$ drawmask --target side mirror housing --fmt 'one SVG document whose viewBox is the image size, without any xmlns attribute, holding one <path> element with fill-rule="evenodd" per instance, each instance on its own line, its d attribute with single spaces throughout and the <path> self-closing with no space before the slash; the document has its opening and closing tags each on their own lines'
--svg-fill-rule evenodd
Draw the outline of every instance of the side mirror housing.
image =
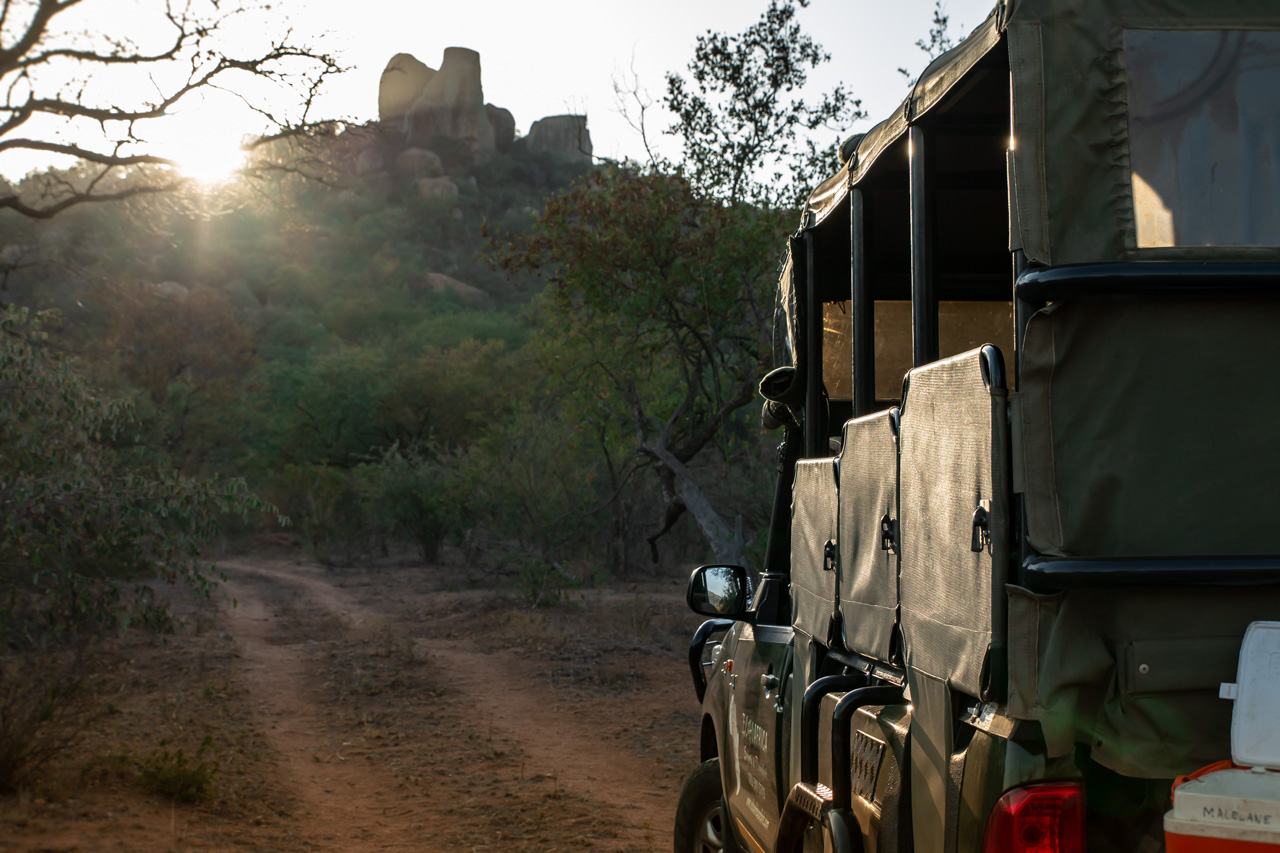
<svg viewBox="0 0 1280 853">
<path fill-rule="evenodd" d="M 749 604 L 749 587 L 746 569 L 740 566 L 707 565 L 696 568 L 691 575 L 687 593 L 687 603 L 695 613 L 713 618 L 740 619 L 746 614 Z"/>
<path fill-rule="evenodd" d="M 759 393 L 765 400 L 762 412 L 762 423 L 768 429 L 774 429 L 780 426 L 800 428 L 802 419 L 799 413 L 803 411 L 805 387 L 802 378 L 794 366 L 783 366 L 770 371 L 759 383 Z"/>
</svg>

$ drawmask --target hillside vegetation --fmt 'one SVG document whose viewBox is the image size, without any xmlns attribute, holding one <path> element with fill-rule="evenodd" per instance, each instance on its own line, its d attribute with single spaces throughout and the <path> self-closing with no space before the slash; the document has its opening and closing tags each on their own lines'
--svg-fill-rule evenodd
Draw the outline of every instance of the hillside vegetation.
<svg viewBox="0 0 1280 853">
<path fill-rule="evenodd" d="M 434 137 L 415 163 L 380 156 L 378 168 L 363 167 L 360 155 L 393 130 L 387 124 L 311 133 L 258 148 L 251 168 L 237 180 L 70 207 L 45 220 L 0 210 L 0 791 L 19 787 L 74 738 L 72 723 L 89 702 L 97 641 L 133 624 L 164 634 L 174 622 L 151 583 L 158 575 L 208 595 L 221 579 L 214 562 L 229 553 L 286 546 L 331 567 L 401 563 L 511 593 L 533 608 L 562 600 L 567 591 L 613 578 L 636 579 L 664 565 L 714 560 L 760 567 L 773 490 L 775 441 L 759 424 L 755 383 L 772 364 L 773 288 L 794 205 L 835 161 L 834 150 L 797 142 L 797 133 L 847 126 L 859 105 L 840 87 L 811 109 L 793 97 L 810 69 L 830 58 L 799 29 L 793 0 L 771 0 L 761 20 L 737 37 L 701 36 L 688 79 L 669 74 L 666 99 L 684 160 L 593 164 L 520 144 L 479 152 L 464 140 Z M 11 191 L 14 198 L 95 185 L 92 166 L 31 176 Z M 127 190 L 132 173 L 121 167 L 111 179 Z"/>
<path fill-rule="evenodd" d="M 554 212 L 628 188 L 650 218 L 669 217 L 673 239 L 693 197 L 680 181 L 674 202 L 645 194 L 655 180 L 633 171 L 597 171 L 518 148 L 451 171 L 459 196 L 418 198 L 413 182 L 379 172 L 332 185 L 281 176 L 106 207 L 80 207 L 48 223 L 9 217 L 3 254 L 12 261 L 2 295 L 5 303 L 59 312 L 61 322 L 46 318 L 44 347 L 108 398 L 128 405 L 128 425 L 106 444 L 190 479 L 239 477 L 290 520 L 288 530 L 324 561 L 345 565 L 413 547 L 422 560 L 436 561 L 443 545 L 465 546 L 471 559 L 483 551 L 499 564 L 581 582 L 585 569 L 631 572 L 651 562 L 641 539 L 659 525 L 661 511 L 628 451 L 629 437 L 609 402 L 575 384 L 570 365 L 582 370 L 580 317 L 569 302 L 541 299 L 547 277 L 518 268 L 511 258 L 551 199 Z M 757 298 L 774 256 L 769 247 L 757 258 L 738 259 L 732 285 Z M 759 456 L 759 439 L 744 417 L 718 456 Z M 752 530 L 761 526 L 762 500 L 744 480 L 740 504 Z M 277 528 L 275 515 L 259 513 L 229 527 L 236 536 Z M 645 363 L 626 366 L 661 375 L 660 351 L 613 355 Z M 610 228 L 612 212 L 596 206 L 580 233 Z M 616 265 L 596 283 L 605 299 L 628 273 Z M 719 476 L 727 496 L 738 484 Z"/>
</svg>

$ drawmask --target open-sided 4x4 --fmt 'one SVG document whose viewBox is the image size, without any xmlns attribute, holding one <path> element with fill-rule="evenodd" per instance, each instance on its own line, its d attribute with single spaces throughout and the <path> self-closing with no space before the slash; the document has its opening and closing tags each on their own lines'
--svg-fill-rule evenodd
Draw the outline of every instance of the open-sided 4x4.
<svg viewBox="0 0 1280 853">
<path fill-rule="evenodd" d="M 960 45 L 930 64 L 899 111 L 842 148 L 842 168 L 810 196 L 778 283 L 774 370 L 762 383 L 766 423 L 783 428 L 776 498 L 763 572 L 757 580 L 738 567 L 701 567 L 691 579 L 690 606 L 713 618 L 697 632 L 689 658 L 702 707 L 701 766 L 691 773 L 679 804 L 675 850 L 979 852 L 1164 850 L 1163 819 L 1173 779 L 1230 755 L 1231 704 L 1217 694 L 1232 677 L 1247 626 L 1280 614 L 1280 6 L 1267 0 L 1006 0 Z"/>
</svg>

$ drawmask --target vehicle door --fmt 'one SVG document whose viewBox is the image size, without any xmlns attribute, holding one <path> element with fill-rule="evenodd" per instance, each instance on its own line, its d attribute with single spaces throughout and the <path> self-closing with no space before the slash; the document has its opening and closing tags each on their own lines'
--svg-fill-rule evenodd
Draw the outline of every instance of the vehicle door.
<svg viewBox="0 0 1280 853">
<path fill-rule="evenodd" d="M 740 653 L 742 672 L 732 698 L 736 704 L 731 714 L 736 774 L 728 794 L 730 810 L 742 825 L 766 850 L 772 847 L 782 804 L 791 787 L 792 720 L 795 710 L 790 698 L 803 691 L 803 685 L 788 684 L 795 666 L 797 640 L 827 642 L 836 608 L 836 533 L 838 497 L 838 459 L 822 458 L 796 462 L 791 492 L 790 552 L 791 625 L 778 626 L 754 625 L 750 645 L 743 644 Z"/>
<path fill-rule="evenodd" d="M 738 832 L 748 834 L 765 849 L 772 845 L 783 797 L 788 790 L 790 752 L 788 743 L 790 716 L 785 696 L 793 658 L 793 631 L 790 625 L 743 624 L 740 630 L 728 673 L 730 686 L 728 722 L 728 745 L 733 761 L 727 766 L 726 793 L 730 812 L 738 823 Z"/>
</svg>

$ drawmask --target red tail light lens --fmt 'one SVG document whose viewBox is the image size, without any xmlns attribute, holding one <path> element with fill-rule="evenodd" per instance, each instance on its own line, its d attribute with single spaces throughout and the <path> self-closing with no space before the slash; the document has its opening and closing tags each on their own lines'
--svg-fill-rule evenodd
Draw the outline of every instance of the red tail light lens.
<svg viewBox="0 0 1280 853">
<path fill-rule="evenodd" d="M 988 819 L 982 853 L 1085 853 L 1085 810 L 1082 786 L 1072 784 L 1030 785 L 1010 791 L 999 800 Z"/>
</svg>

